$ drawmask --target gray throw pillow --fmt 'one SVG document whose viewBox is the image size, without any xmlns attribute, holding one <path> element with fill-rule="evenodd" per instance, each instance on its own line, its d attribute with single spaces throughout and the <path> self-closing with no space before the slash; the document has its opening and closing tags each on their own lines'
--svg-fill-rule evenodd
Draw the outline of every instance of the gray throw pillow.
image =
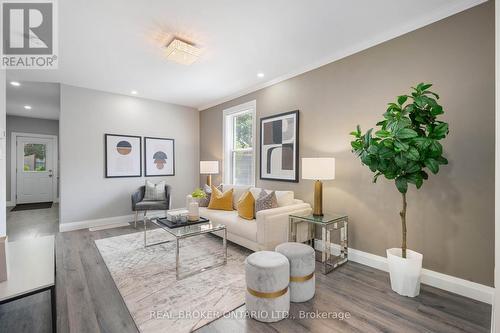
<svg viewBox="0 0 500 333">
<path fill-rule="evenodd" d="M 165 181 L 162 181 L 157 184 L 152 183 L 148 180 L 146 180 L 145 189 L 145 193 L 144 200 L 147 201 L 158 201 L 165 200 L 166 196 L 165 191 L 165 185 L 166 185 Z"/>
<path fill-rule="evenodd" d="M 206 184 L 204 184 L 203 189 L 206 195 L 205 198 L 198 199 L 199 207 L 208 207 L 211 198 L 211 194 L 212 192 L 211 187 Z M 222 190 L 222 185 L 220 185 L 216 187 L 218 188 L 221 192 Z"/>
<path fill-rule="evenodd" d="M 255 214 L 259 211 L 268 209 L 277 208 L 278 206 L 276 195 L 274 190 L 273 192 L 267 193 L 263 188 L 255 202 Z"/>
</svg>

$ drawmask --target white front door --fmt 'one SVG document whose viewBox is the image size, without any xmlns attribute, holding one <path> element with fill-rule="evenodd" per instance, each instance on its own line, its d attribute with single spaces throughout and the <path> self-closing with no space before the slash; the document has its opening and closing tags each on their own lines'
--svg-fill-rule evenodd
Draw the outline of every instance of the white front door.
<svg viewBox="0 0 500 333">
<path fill-rule="evenodd" d="M 52 139 L 31 137 L 17 137 L 17 157 L 16 180 L 17 194 L 16 203 L 20 204 L 25 203 L 48 202 L 52 202 L 54 198 L 53 188 L 54 176 L 53 172 L 54 168 L 53 164 L 54 142 Z"/>
</svg>

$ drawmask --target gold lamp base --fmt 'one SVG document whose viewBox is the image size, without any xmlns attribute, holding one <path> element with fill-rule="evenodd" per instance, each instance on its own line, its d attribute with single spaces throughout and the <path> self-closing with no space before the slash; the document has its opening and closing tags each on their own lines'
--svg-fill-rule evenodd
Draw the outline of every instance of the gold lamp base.
<svg viewBox="0 0 500 333">
<path fill-rule="evenodd" d="M 212 179 L 211 174 L 208 174 L 207 177 L 207 184 L 210 188 L 212 184 Z"/>
<path fill-rule="evenodd" d="M 321 217 L 323 216 L 322 207 L 322 200 L 323 202 L 322 195 L 322 182 L 318 180 L 315 181 L 314 192 L 314 199 L 313 216 Z"/>
</svg>

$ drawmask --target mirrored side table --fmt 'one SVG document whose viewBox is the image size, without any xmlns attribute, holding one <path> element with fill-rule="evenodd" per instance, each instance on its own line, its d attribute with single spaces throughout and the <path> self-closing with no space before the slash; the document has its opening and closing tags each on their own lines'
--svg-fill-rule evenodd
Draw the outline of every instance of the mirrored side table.
<svg viewBox="0 0 500 333">
<path fill-rule="evenodd" d="M 348 261 L 348 216 L 340 214 L 326 214 L 320 217 L 312 215 L 303 216 L 295 215 L 289 215 L 289 241 L 305 243 L 313 247 L 316 252 L 316 260 L 323 264 L 323 274 L 327 274 L 339 266 L 342 265 Z M 320 242 L 316 241 L 319 237 Z"/>
</svg>

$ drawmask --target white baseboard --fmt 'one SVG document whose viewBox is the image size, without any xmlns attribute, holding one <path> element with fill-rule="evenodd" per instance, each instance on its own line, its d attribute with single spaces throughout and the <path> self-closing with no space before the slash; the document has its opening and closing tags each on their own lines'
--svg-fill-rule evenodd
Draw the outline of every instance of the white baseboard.
<svg viewBox="0 0 500 333">
<path fill-rule="evenodd" d="M 11 207 L 15 206 L 15 203 L 12 201 L 7 201 L 6 203 L 6 207 Z"/>
<path fill-rule="evenodd" d="M 470 281 L 430 270 L 426 269 L 422 269 L 421 279 L 421 283 L 476 300 L 490 304 L 492 304 L 494 295 L 494 288 Z M 384 257 L 354 249 L 348 247 L 348 260 L 355 262 L 384 271 L 388 272 L 387 259 Z M 331 253 L 335 255 L 340 254 L 340 246 L 332 243 Z M 315 240 L 315 246 L 317 250 L 322 250 L 322 244 L 321 240 Z"/>
<path fill-rule="evenodd" d="M 111 225 L 121 226 L 125 226 L 129 223 L 134 221 L 135 214 L 120 216 L 97 219 L 87 220 L 74 222 L 64 223 L 59 224 L 59 232 L 65 232 L 89 228 L 95 230 L 107 228 Z M 162 210 L 157 212 L 152 212 L 147 214 L 148 217 L 163 217 L 166 215 Z M 138 220 L 142 220 L 142 214 L 140 214 Z"/>
</svg>

